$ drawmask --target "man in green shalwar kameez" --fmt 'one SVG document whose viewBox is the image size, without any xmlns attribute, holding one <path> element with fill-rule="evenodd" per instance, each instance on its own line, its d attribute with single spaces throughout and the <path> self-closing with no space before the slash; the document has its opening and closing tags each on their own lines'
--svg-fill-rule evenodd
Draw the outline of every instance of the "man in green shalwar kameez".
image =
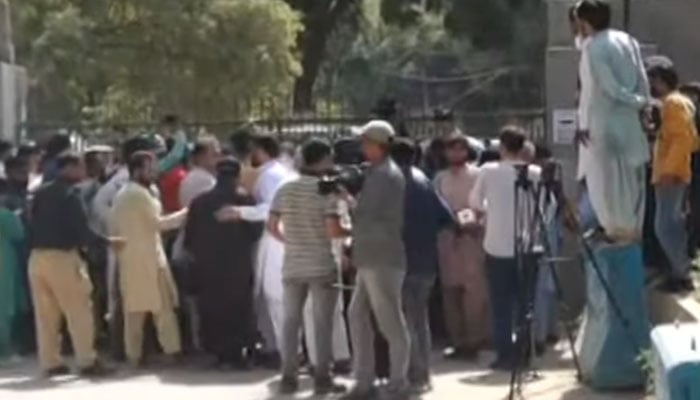
<svg viewBox="0 0 700 400">
<path fill-rule="evenodd" d="M 26 286 L 22 284 L 23 276 L 23 270 L 21 266 L 21 246 L 25 238 L 25 231 L 19 216 L 14 212 L 5 207 L 3 199 L 6 193 L 5 189 L 0 187 L 0 362 L 18 352 L 17 343 L 18 336 L 16 332 L 19 326 L 19 317 L 29 309 L 30 304 Z"/>
</svg>

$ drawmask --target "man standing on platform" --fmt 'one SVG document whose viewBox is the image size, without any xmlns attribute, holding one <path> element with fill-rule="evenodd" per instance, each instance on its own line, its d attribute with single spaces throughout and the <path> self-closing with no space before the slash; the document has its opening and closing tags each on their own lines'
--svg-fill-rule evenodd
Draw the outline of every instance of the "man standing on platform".
<svg viewBox="0 0 700 400">
<path fill-rule="evenodd" d="M 173 277 L 164 252 L 161 236 L 162 231 L 176 229 L 183 223 L 186 216 L 186 209 L 163 217 L 161 202 L 150 190 L 157 175 L 157 162 L 152 153 L 139 151 L 132 155 L 128 162 L 130 181 L 117 195 L 110 217 L 110 230 L 126 239 L 125 247 L 117 254 L 119 278 L 124 310 L 124 341 L 127 358 L 135 366 L 139 366 L 142 361 L 143 334 L 145 317 L 148 312 L 153 315 L 160 343 L 165 353 L 171 360 L 181 352 L 180 334 L 174 309 L 178 306 L 178 296 Z"/>
<path fill-rule="evenodd" d="M 649 87 L 638 42 L 628 34 L 610 28 L 611 14 L 610 4 L 601 0 L 585 0 L 580 2 L 576 10 L 583 34 L 591 38 L 587 48 L 591 75 L 590 100 L 587 121 L 582 121 L 583 126 L 588 128 L 588 134 L 581 138 L 589 151 L 590 158 L 586 166 L 586 182 L 592 206 L 607 241 L 619 243 L 630 243 L 638 241 L 641 236 L 645 206 L 645 163 L 649 161 L 649 146 L 643 130 L 640 115 L 649 102 Z"/>
</svg>

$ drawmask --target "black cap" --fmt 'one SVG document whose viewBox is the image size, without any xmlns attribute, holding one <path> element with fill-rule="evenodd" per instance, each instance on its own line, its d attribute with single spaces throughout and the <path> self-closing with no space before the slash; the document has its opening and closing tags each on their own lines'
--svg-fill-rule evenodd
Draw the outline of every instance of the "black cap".
<svg viewBox="0 0 700 400">
<path fill-rule="evenodd" d="M 233 177 L 238 177 L 240 173 L 241 166 L 239 161 L 233 157 L 226 157 L 217 162 L 216 169 L 218 176 Z"/>
</svg>

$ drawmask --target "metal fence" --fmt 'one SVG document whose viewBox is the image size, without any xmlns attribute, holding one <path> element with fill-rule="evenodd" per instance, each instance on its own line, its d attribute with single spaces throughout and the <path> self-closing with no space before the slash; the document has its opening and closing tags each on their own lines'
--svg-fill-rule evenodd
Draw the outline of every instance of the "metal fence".
<svg viewBox="0 0 700 400">
<path fill-rule="evenodd" d="M 506 124 L 517 124 L 529 131 L 533 140 L 540 141 L 545 140 L 545 112 L 541 109 L 529 109 L 527 110 L 509 110 L 494 112 L 475 112 L 459 113 L 451 120 L 446 121 L 437 119 L 432 115 L 401 116 L 395 119 L 395 124 L 403 135 L 419 140 L 433 137 L 448 132 L 456 127 L 473 137 L 488 138 L 497 136 L 499 128 Z M 240 127 L 252 124 L 275 134 L 284 142 L 300 143 L 311 136 L 319 136 L 332 140 L 351 135 L 372 116 L 353 116 L 351 117 L 300 117 L 279 119 L 275 118 L 243 121 L 201 122 L 184 123 L 183 127 L 191 138 L 204 134 L 213 134 L 223 139 L 227 138 Z M 62 133 L 71 135 L 76 148 L 94 144 L 117 144 L 127 138 L 138 134 L 155 132 L 159 128 L 155 122 L 108 124 L 25 123 L 17 127 L 17 141 L 25 141 L 29 140 L 41 143 L 53 134 Z"/>
</svg>

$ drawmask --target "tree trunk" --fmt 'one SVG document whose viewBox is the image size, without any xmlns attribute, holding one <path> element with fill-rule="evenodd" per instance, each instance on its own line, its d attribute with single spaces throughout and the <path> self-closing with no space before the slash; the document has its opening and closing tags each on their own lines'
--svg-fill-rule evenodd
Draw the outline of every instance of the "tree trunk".
<svg viewBox="0 0 700 400">
<path fill-rule="evenodd" d="M 294 111 L 298 112 L 313 111 L 314 106 L 313 95 L 313 91 L 316 80 L 319 74 L 325 51 L 328 34 L 323 34 L 316 29 L 306 30 L 301 39 L 302 59 L 302 66 L 303 70 L 302 75 L 297 78 L 294 87 Z"/>
<path fill-rule="evenodd" d="M 337 0 L 332 7 L 321 6 L 322 3 L 307 3 L 307 6 L 302 8 L 304 14 L 304 31 L 299 38 L 299 46 L 302 56 L 302 75 L 295 80 L 293 106 L 295 112 L 313 111 L 314 105 L 313 90 L 325 56 L 327 42 L 340 18 L 354 0 Z"/>
</svg>

